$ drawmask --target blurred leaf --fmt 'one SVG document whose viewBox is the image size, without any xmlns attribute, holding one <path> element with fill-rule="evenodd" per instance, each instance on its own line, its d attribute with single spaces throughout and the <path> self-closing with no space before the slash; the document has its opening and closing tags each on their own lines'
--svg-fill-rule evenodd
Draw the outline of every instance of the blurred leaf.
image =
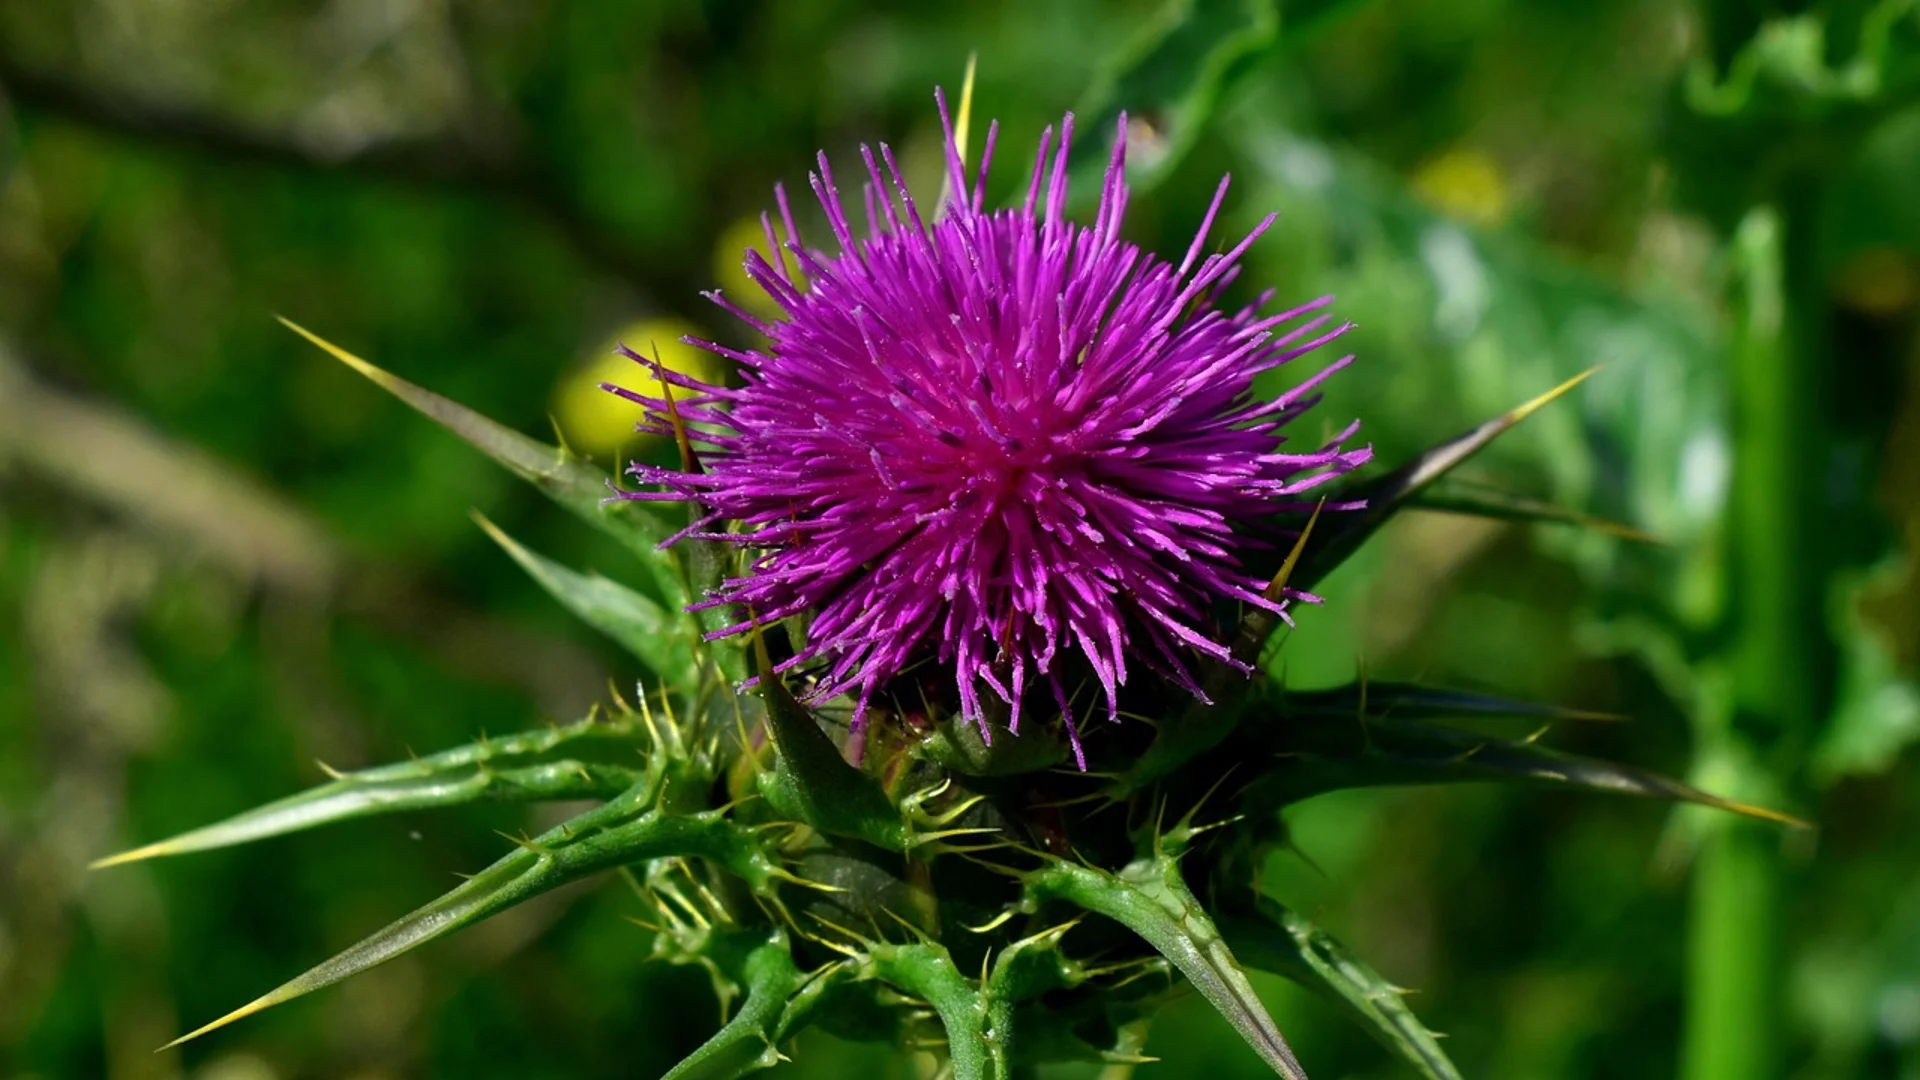
<svg viewBox="0 0 1920 1080">
<path fill-rule="evenodd" d="M 629 755 L 635 747 L 636 728 L 624 722 L 611 723 L 590 718 L 564 727 L 551 727 L 497 739 L 486 739 L 419 759 L 340 775 L 334 781 L 205 827 L 97 861 L 95 869 L 146 859 L 225 847 L 364 816 L 460 804 L 483 798 L 512 801 L 552 799 L 608 798 L 630 787 L 638 778 L 638 770 L 598 761 L 551 757 L 563 747 L 575 753 L 599 745 Z"/>
<path fill-rule="evenodd" d="M 1145 27 L 1099 71 L 1077 109 L 1078 135 L 1073 152 L 1073 189 L 1077 200 L 1097 196 L 1111 149 L 1110 136 L 1122 110 L 1130 117 L 1128 179 L 1136 191 L 1150 191 L 1178 165 L 1208 124 L 1219 101 L 1278 38 L 1280 17 L 1276 0 L 1166 0 Z"/>
<path fill-rule="evenodd" d="M 1491 781 L 1528 783 L 1656 799 L 1685 801 L 1766 820 L 1795 825 L 1802 824 L 1788 815 L 1714 796 L 1667 777 L 1618 764 L 1558 752 L 1529 741 L 1501 740 L 1427 723 L 1376 716 L 1339 719 L 1276 715 L 1272 724 L 1245 724 L 1241 730 L 1255 732 L 1284 764 L 1252 784 L 1244 795 L 1249 805 L 1263 811 L 1336 790 L 1363 787 Z"/>
<path fill-rule="evenodd" d="M 668 814 L 653 805 L 662 784 L 651 776 L 612 801 L 581 814 L 533 839 L 454 889 L 262 997 L 167 1044 L 177 1045 L 266 1009 L 333 984 L 440 937 L 595 872 L 648 859 L 670 856 L 704 857 L 726 867 L 763 892 L 780 871 L 752 836 L 715 810 L 685 815 Z"/>
<path fill-rule="evenodd" d="M 1290 1080 L 1306 1080 L 1306 1074 L 1249 983 L 1244 972 L 1209 917 L 1184 883 L 1175 857 L 1160 853 L 1137 860 L 1115 875 L 1098 868 L 1051 857 L 1042 868 L 1024 875 L 1029 896 L 1037 900 L 1059 899 L 1122 923 L 1167 958 L 1248 1042 L 1275 1073 Z"/>
<path fill-rule="evenodd" d="M 1549 505 L 1589 508 L 1661 539 L 1661 546 L 1626 546 L 1587 530 L 1539 530 L 1532 540 L 1608 591 L 1586 614 L 1597 647 L 1644 655 L 1673 695 L 1685 698 L 1694 692 L 1689 633 L 1715 619 L 1723 571 L 1716 536 L 1728 487 L 1729 442 L 1719 285 L 1708 275 L 1720 243 L 1703 222 L 1666 212 L 1646 218 L 1646 238 L 1664 250 L 1627 284 L 1568 258 L 1516 229 L 1483 233 L 1449 220 L 1414 196 L 1395 172 L 1352 150 L 1302 136 L 1248 103 L 1231 129 L 1263 185 L 1254 197 L 1282 211 L 1275 241 L 1253 250 L 1257 273 L 1337 295 L 1376 346 L 1361 351 L 1371 378 L 1356 384 L 1329 383 L 1326 408 L 1355 411 L 1366 420 L 1383 460 L 1406 459 L 1437 434 L 1433 425 L 1463 409 L 1481 413 L 1604 364 L 1606 374 L 1583 387 L 1576 407 L 1546 410 L 1487 451 L 1506 475 L 1543 475 Z M 1453 499 L 1462 481 L 1449 480 L 1414 494 L 1409 505 Z"/>
<path fill-rule="evenodd" d="M 1870 624 L 1860 612 L 1860 596 L 1880 582 L 1909 572 L 1901 560 L 1892 560 L 1877 569 L 1837 583 L 1831 605 L 1834 637 L 1839 647 L 1839 688 L 1833 712 L 1820 734 L 1812 756 L 1813 773 L 1822 784 L 1831 784 L 1847 776 L 1878 773 L 1890 768 L 1902 752 L 1920 739 L 1920 688 L 1910 672 L 1902 671 L 1894 649 L 1880 629 Z"/>
<path fill-rule="evenodd" d="M 1684 83 L 1688 106 L 1704 115 L 1727 116 L 1755 112 L 1771 115 L 1810 115 L 1826 104 L 1870 101 L 1912 90 L 1920 69 L 1920 8 L 1913 0 L 1877 0 L 1860 19 L 1856 50 L 1842 62 L 1830 64 L 1829 12 L 1798 13 L 1767 20 L 1737 54 L 1718 82 L 1708 58 L 1696 57 Z"/>
<path fill-rule="evenodd" d="M 666 683 L 685 690 L 698 686 L 700 669 L 696 656 L 697 636 L 691 621 L 668 611 L 649 598 L 598 574 L 581 574 L 545 558 L 517 543 L 477 512 L 473 516 L 482 528 L 543 588 L 574 615 L 620 644 Z"/>
<path fill-rule="evenodd" d="M 1259 918 L 1236 921 L 1226 927 L 1251 965 L 1281 974 L 1307 988 L 1345 1005 L 1352 1016 L 1376 1039 L 1428 1080 L 1460 1080 L 1460 1074 L 1435 1037 L 1403 1002 L 1405 991 L 1393 986 L 1334 937 L 1295 912 L 1263 896 L 1255 902 Z"/>
<path fill-rule="evenodd" d="M 589 463 L 527 437 L 461 405 L 392 374 L 332 344 L 283 317 L 282 323 L 416 410 L 451 431 L 523 479 L 535 485 L 561 506 L 619 541 L 641 559 L 672 607 L 686 604 L 686 588 L 672 555 L 658 547 L 675 529 L 631 500 L 609 499 L 615 492 L 609 477 Z"/>
</svg>

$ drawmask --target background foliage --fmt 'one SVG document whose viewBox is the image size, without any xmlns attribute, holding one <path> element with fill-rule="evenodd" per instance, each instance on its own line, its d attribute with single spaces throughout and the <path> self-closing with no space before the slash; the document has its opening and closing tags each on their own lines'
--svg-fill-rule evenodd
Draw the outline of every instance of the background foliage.
<svg viewBox="0 0 1920 1080">
<path fill-rule="evenodd" d="M 742 285 L 737 256 L 774 180 L 799 184 L 812 152 L 885 137 L 931 178 L 939 145 L 929 94 L 980 52 L 979 110 L 1002 120 L 1006 188 L 1031 138 L 1063 108 L 1133 110 L 1141 181 L 1132 234 L 1159 251 L 1182 251 L 1220 171 L 1234 172 L 1233 221 L 1281 212 L 1253 267 L 1290 297 L 1338 292 L 1360 357 L 1321 416 L 1358 415 L 1388 463 L 1601 362 L 1600 374 L 1471 465 L 1477 484 L 1632 525 L 1662 543 L 1439 514 L 1411 515 L 1335 576 L 1274 661 L 1301 688 L 1372 676 L 1495 689 L 1630 717 L 1552 731 L 1555 745 L 1654 767 L 1815 819 L 1817 832 L 1752 831 L 1650 803 L 1478 788 L 1338 793 L 1289 812 L 1297 853 L 1264 867 L 1264 886 L 1339 934 L 1405 987 L 1468 1075 L 1512 1077 L 1920 1076 L 1920 896 L 1909 744 L 1920 731 L 1920 588 L 1902 551 L 1920 538 L 1920 17 L 1913 2 L 1798 4 L 1468 0 L 1017 4 L 260 2 L 0 1 L 0 1074 L 44 1077 L 657 1076 L 713 1029 L 718 1006 L 700 972 L 644 965 L 650 942 L 621 888 L 568 889 L 315 997 L 158 1056 L 152 1048 L 332 953 L 488 861 L 507 832 L 549 821 L 519 808 L 372 820 L 217 853 L 88 874 L 88 860 L 262 803 L 343 768 L 578 714 L 635 666 L 549 602 L 467 518 L 471 508 L 563 562 L 619 572 L 624 560 L 497 469 L 276 325 L 275 311 L 530 433 L 556 418 L 574 446 L 647 454 L 578 391 L 611 340 L 732 331 L 697 292 Z M 1260 990 L 1316 1076 L 1399 1076 L 1386 1055 L 1326 1006 L 1275 980 Z M 1258 1075 L 1259 1064 L 1198 1001 L 1156 1026 L 1140 1076 Z M 913 1075 L 914 1062 L 809 1034 L 787 1076 Z"/>
</svg>

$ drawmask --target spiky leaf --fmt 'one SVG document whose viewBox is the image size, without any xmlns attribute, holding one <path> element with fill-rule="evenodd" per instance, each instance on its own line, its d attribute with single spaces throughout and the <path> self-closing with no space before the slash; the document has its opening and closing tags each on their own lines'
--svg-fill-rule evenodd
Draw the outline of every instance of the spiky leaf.
<svg viewBox="0 0 1920 1080">
<path fill-rule="evenodd" d="M 629 757 L 637 730 L 625 721 L 608 722 L 591 718 L 563 727 L 552 727 L 464 745 L 423 758 L 339 775 L 333 781 L 202 828 L 96 861 L 94 869 L 150 858 L 216 849 L 364 816 L 461 804 L 483 798 L 511 801 L 555 799 L 609 798 L 631 787 L 639 779 L 639 770 L 603 759 Z"/>
<path fill-rule="evenodd" d="M 1591 368 L 1547 392 L 1421 454 L 1387 474 L 1343 489 L 1338 498 L 1365 501 L 1365 509 L 1334 516 L 1309 545 L 1294 575 L 1294 586 L 1310 590 L 1392 517 L 1409 506 L 1427 488 L 1529 416 L 1574 388 L 1592 374 Z"/>
<path fill-rule="evenodd" d="M 738 552 L 724 543 L 708 539 L 686 539 L 676 546 L 684 549 L 689 595 L 709 598 L 725 579 L 738 573 Z M 748 666 L 743 639 L 735 635 L 709 640 L 708 654 L 731 682 L 737 684 L 745 679 Z M 738 622 L 738 613 L 729 604 L 700 607 L 693 615 L 705 635 L 713 635 Z"/>
<path fill-rule="evenodd" d="M 1549 503 L 1489 487 L 1452 482 L 1438 485 L 1413 496 L 1407 505 L 1411 509 L 1474 517 L 1515 523 L 1564 525 L 1587 529 L 1639 543 L 1658 544 L 1658 539 L 1623 524 L 1581 514 Z"/>
<path fill-rule="evenodd" d="M 1374 1038 L 1429 1080 L 1460 1080 L 1460 1074 L 1436 1039 L 1406 1005 L 1403 994 L 1327 932 L 1281 904 L 1263 897 L 1256 901 L 1257 917 L 1226 922 L 1225 928 L 1238 944 L 1240 952 L 1252 966 L 1279 973 L 1307 988 L 1341 1003 Z"/>
<path fill-rule="evenodd" d="M 1771 821 L 1799 824 L 1787 815 L 1717 797 L 1656 773 L 1552 750 L 1531 740 L 1497 739 L 1430 723 L 1381 717 L 1343 718 L 1276 715 L 1270 725 L 1249 724 L 1265 733 L 1264 750 L 1276 757 L 1278 766 L 1248 788 L 1242 799 L 1249 813 L 1261 813 L 1329 791 L 1358 787 L 1475 782 L 1523 783 L 1694 803 Z"/>
<path fill-rule="evenodd" d="M 1623 718 L 1614 715 L 1403 682 L 1363 681 L 1340 687 L 1304 692 L 1273 690 L 1286 716 L 1316 716 L 1333 718 L 1386 717 L 1405 720 L 1453 717 L 1510 717 L 1554 721 L 1616 721 Z"/>
<path fill-rule="evenodd" d="M 174 1041 L 173 1046 L 263 1010 L 333 984 L 440 937 L 595 872 L 643 860 L 671 856 L 703 857 L 729 869 L 763 892 L 782 871 L 753 836 L 717 811 L 673 815 L 654 805 L 661 785 L 657 776 L 651 776 L 626 793 L 533 839 L 439 898 L 392 923 L 339 954 L 241 1008 Z"/>
<path fill-rule="evenodd" d="M 687 604 L 685 583 L 671 553 L 659 549 L 658 544 L 673 533 L 675 527 L 635 502 L 608 498 L 613 493 L 609 476 L 592 465 L 558 448 L 538 442 L 460 404 L 392 374 L 282 317 L 284 325 L 538 488 L 564 508 L 621 542 L 639 558 L 674 608 Z"/>
<path fill-rule="evenodd" d="M 1168 960 L 1208 999 L 1278 1075 L 1291 1080 L 1306 1080 L 1306 1074 L 1249 983 L 1241 967 L 1210 918 L 1186 886 L 1173 855 L 1159 852 L 1135 861 L 1116 874 L 1091 866 L 1047 856 L 1044 867 L 1024 875 L 1026 892 L 1034 901 L 1061 900 L 1117 921 L 1132 930 Z"/>
<path fill-rule="evenodd" d="M 581 574 L 531 551 L 476 513 L 475 520 L 538 584 L 577 617 L 614 640 L 669 684 L 691 689 L 700 679 L 695 647 L 697 639 L 692 623 L 622 584 L 597 574 Z"/>
</svg>

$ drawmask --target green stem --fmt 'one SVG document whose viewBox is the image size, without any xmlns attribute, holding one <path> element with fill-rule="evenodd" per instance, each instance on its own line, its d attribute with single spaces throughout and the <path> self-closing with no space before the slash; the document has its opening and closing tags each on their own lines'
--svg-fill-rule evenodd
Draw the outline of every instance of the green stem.
<svg viewBox="0 0 1920 1080">
<path fill-rule="evenodd" d="M 1789 188 L 1780 206 L 1754 209 L 1740 225 L 1733 244 L 1741 276 L 1738 334 L 1733 351 L 1733 483 L 1728 524 L 1731 581 L 1730 694 L 1721 706 L 1703 709 L 1699 768 L 1735 798 L 1777 805 L 1794 784 L 1792 762 L 1820 722 L 1823 562 L 1819 557 L 1820 473 L 1826 456 L 1821 424 L 1818 327 L 1822 300 L 1811 236 L 1818 204 L 1815 190 Z M 1699 852 L 1692 901 L 1683 1077 L 1687 1080 L 1763 1080 L 1781 1075 L 1783 896 L 1779 831 L 1750 821 L 1722 818 L 1709 823 Z"/>
<path fill-rule="evenodd" d="M 874 945 L 868 952 L 876 973 L 887 982 L 930 1003 L 946 1031 L 952 1080 L 1011 1080 L 1005 1037 L 989 1028 L 988 1008 L 978 987 L 955 967 L 945 948 L 931 943 L 903 945 Z"/>
</svg>

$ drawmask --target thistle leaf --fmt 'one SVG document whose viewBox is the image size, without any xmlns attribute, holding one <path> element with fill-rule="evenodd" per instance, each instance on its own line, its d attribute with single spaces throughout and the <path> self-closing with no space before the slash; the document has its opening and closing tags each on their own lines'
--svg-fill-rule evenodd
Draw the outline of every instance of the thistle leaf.
<svg viewBox="0 0 1920 1080">
<path fill-rule="evenodd" d="M 610 637 L 669 684 L 689 689 L 699 684 L 699 667 L 695 652 L 696 635 L 691 622 L 673 614 L 649 598 L 599 574 L 582 574 L 551 561 L 519 544 L 477 512 L 474 520 L 544 589 L 579 619 Z"/>
<path fill-rule="evenodd" d="M 1118 874 L 1049 856 L 1043 868 L 1024 875 L 1028 896 L 1035 901 L 1058 899 L 1110 918 L 1128 927 L 1163 955 L 1205 996 L 1277 1074 L 1290 1080 L 1306 1080 L 1306 1074 L 1252 988 L 1244 972 L 1210 918 L 1186 886 L 1173 856 L 1158 853 L 1131 863 Z"/>
<path fill-rule="evenodd" d="M 392 374 L 322 338 L 281 316 L 279 321 L 304 338 L 543 491 L 558 504 L 614 538 L 636 554 L 674 607 L 686 605 L 685 584 L 671 554 L 657 547 L 675 528 L 630 500 L 608 499 L 613 492 L 610 478 L 594 466 L 558 448 L 535 441 L 471 409 Z"/>
<path fill-rule="evenodd" d="M 757 628 L 753 632 L 758 685 L 767 709 L 767 728 L 776 750 L 776 768 L 760 777 L 762 793 L 777 812 L 794 817 L 825 833 L 859 839 L 891 851 L 906 851 L 914 843 L 901 815 L 874 779 L 849 763 L 810 712 L 795 699 L 773 667 L 763 638 Z"/>
<path fill-rule="evenodd" d="M 744 961 L 742 977 L 748 994 L 739 1012 L 721 1030 L 667 1073 L 663 1080 L 731 1080 L 771 1067 L 782 1059 L 776 1045 L 791 1033 L 788 1003 L 805 980 L 794 963 L 785 933 L 776 931 L 772 938 L 753 950 Z"/>
<path fill-rule="evenodd" d="M 1428 1080 L 1460 1080 L 1460 1074 L 1436 1039 L 1405 1004 L 1402 991 L 1388 983 L 1376 971 L 1352 954 L 1341 942 L 1300 915 L 1272 900 L 1260 898 L 1256 903 L 1259 920 L 1236 920 L 1227 927 L 1252 966 L 1278 973 L 1307 988 L 1342 1003 L 1370 1034 Z"/>
<path fill-rule="evenodd" d="M 1559 752 L 1526 740 L 1495 739 L 1435 724 L 1390 718 L 1335 719 L 1293 715 L 1284 723 L 1246 725 L 1246 730 L 1260 729 L 1270 735 L 1267 751 L 1284 760 L 1243 793 L 1247 813 L 1260 813 L 1333 790 L 1361 787 L 1493 781 L 1523 783 L 1693 803 L 1792 826 L 1805 824 L 1780 812 L 1723 799 L 1653 772 Z"/>
<path fill-rule="evenodd" d="M 1293 574 L 1293 587 L 1310 590 L 1395 514 L 1408 507 L 1428 487 L 1535 412 L 1573 389 L 1598 369 L 1591 369 L 1451 440 L 1429 450 L 1383 476 L 1345 488 L 1337 498 L 1365 501 L 1365 509 L 1339 515 L 1316 535 Z"/>
<path fill-rule="evenodd" d="M 424 758 L 340 775 L 333 781 L 181 835 L 96 861 L 96 869 L 147 859 L 231 846 L 363 816 L 461 804 L 483 798 L 507 801 L 609 798 L 634 785 L 639 771 L 576 756 L 554 757 L 564 747 L 575 755 L 598 746 L 630 752 L 637 730 L 624 723 L 610 723 L 590 718 L 565 727 L 551 727 L 497 739 L 485 739 Z"/>
<path fill-rule="evenodd" d="M 622 795 L 531 840 L 454 889 L 262 997 L 168 1044 L 175 1046 L 253 1014 L 333 984 L 433 940 L 589 874 L 638 861 L 668 856 L 704 857 L 730 869 L 762 893 L 781 872 L 753 836 L 716 811 L 674 816 L 653 806 L 661 784 L 651 776 Z"/>
</svg>

